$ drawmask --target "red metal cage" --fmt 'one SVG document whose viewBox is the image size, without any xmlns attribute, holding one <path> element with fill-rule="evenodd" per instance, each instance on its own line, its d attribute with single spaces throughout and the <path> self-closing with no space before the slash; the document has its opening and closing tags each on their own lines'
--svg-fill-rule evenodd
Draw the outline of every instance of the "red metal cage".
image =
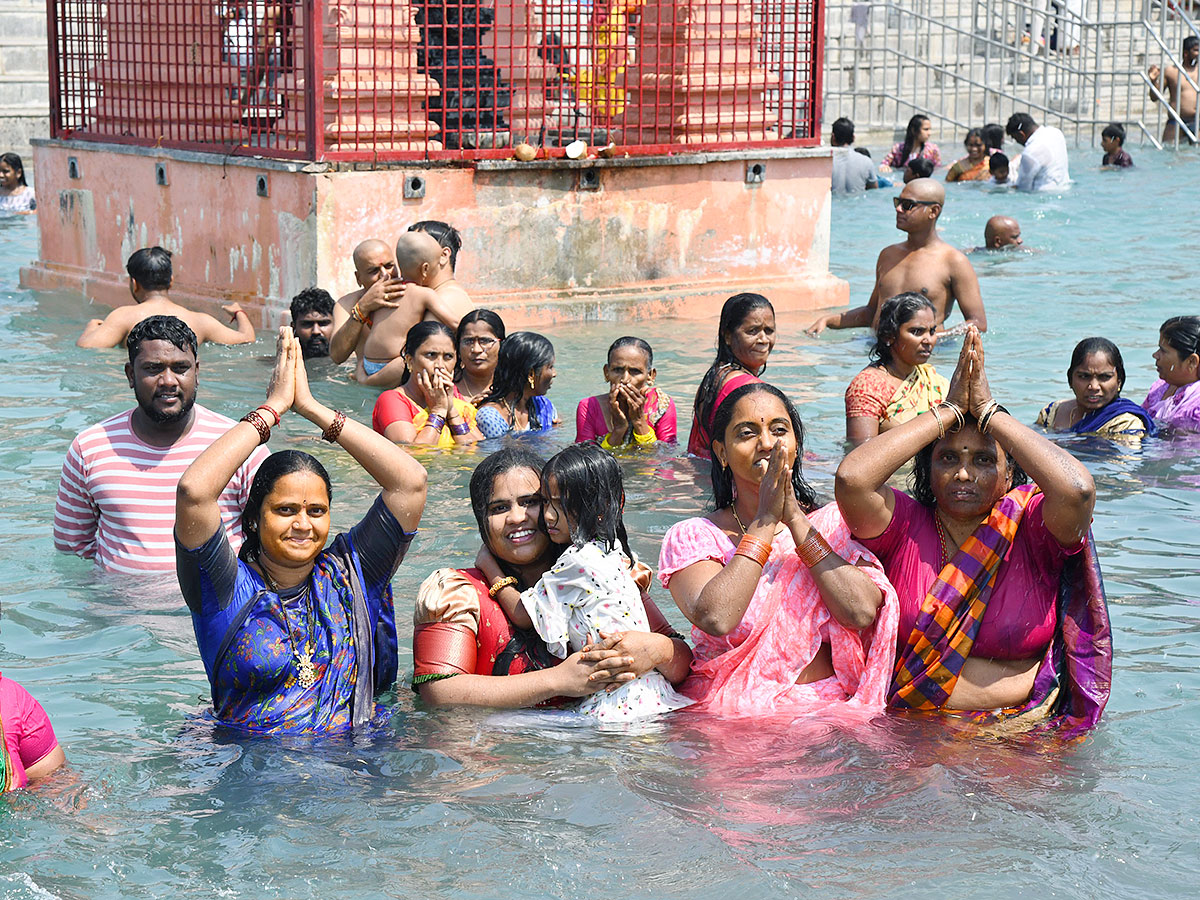
<svg viewBox="0 0 1200 900">
<path fill-rule="evenodd" d="M 299 2 L 168 0 L 47 0 L 51 67 L 51 129 L 54 137 L 316 161 L 374 162 L 511 157 L 518 144 L 528 144 L 542 155 L 562 155 L 573 142 L 635 154 L 778 146 L 818 144 L 823 0 L 303 0 Z"/>
</svg>

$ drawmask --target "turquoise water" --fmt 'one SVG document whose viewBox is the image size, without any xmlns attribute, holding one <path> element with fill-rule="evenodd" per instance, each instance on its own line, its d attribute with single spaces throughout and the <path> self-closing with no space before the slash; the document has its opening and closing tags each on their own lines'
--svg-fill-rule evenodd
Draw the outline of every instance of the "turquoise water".
<svg viewBox="0 0 1200 900">
<path fill-rule="evenodd" d="M 1150 442 L 1139 450 L 1073 440 L 1099 484 L 1095 529 L 1109 592 L 1117 652 L 1114 693 L 1103 723 L 1088 742 L 1070 749 L 983 739 L 928 721 L 724 723 L 681 714 L 636 737 L 478 711 L 426 711 L 399 688 L 390 720 L 368 735 L 317 740 L 236 738 L 214 730 L 203 715 L 208 688 L 177 588 L 170 581 L 132 585 L 96 575 L 90 564 L 52 550 L 51 513 L 61 460 L 75 432 L 132 403 L 119 352 L 80 352 L 72 342 L 91 312 L 76 298 L 19 291 L 15 269 L 37 255 L 34 223 L 0 219 L 0 667 L 45 704 L 70 761 L 70 773 L 55 784 L 0 799 L 0 896 L 9 897 L 638 897 L 877 897 L 917 893 L 963 897 L 1194 897 L 1200 779 L 1190 757 L 1200 737 L 1197 667 L 1200 625 L 1199 441 Z M 1076 186 L 1061 197 L 1030 197 L 954 187 L 943 221 L 945 239 L 960 247 L 979 243 L 989 214 L 1014 214 L 1035 253 L 976 258 L 989 319 L 988 367 L 995 395 L 1028 422 L 1046 401 L 1066 396 L 1064 372 L 1072 345 L 1087 333 L 1109 335 L 1126 353 L 1128 395 L 1140 401 L 1152 380 L 1157 325 L 1170 314 L 1196 311 L 1194 280 L 1200 230 L 1191 201 L 1200 161 L 1140 151 L 1133 172 L 1099 173 L 1097 151 L 1075 159 Z M 801 335 L 808 315 L 784 317 L 768 376 L 798 400 L 809 431 L 809 475 L 826 497 L 841 451 L 841 393 L 866 356 L 862 334 Z M 422 532 L 395 582 L 403 664 L 410 664 L 408 619 L 416 586 L 436 566 L 467 564 L 478 545 L 464 486 L 481 453 L 425 456 L 432 487 Z M 653 562 L 665 528 L 705 505 L 707 475 L 674 451 L 624 463 L 634 548 Z M 889 189 L 834 203 L 832 265 L 860 303 L 870 291 L 875 254 L 895 239 Z M 661 321 L 635 326 L 655 346 L 660 382 L 677 398 L 686 436 L 691 392 L 707 362 L 715 325 Z M 259 400 L 268 374 L 268 342 L 248 348 L 202 350 L 200 402 L 234 417 Z M 580 396 L 598 391 L 602 348 L 626 327 L 604 323 L 547 329 L 558 350 L 559 377 L 551 395 L 568 423 Z M 292 420 L 271 443 L 314 451 L 333 471 L 335 526 L 346 527 L 374 493 L 363 473 Z M 315 390 L 366 420 L 373 399 L 327 367 L 315 368 Z M 573 437 L 573 422 L 538 447 L 548 453 Z M 677 626 L 684 620 L 660 589 L 657 597 Z M 934 361 L 949 369 L 955 356 L 944 348 Z"/>
</svg>

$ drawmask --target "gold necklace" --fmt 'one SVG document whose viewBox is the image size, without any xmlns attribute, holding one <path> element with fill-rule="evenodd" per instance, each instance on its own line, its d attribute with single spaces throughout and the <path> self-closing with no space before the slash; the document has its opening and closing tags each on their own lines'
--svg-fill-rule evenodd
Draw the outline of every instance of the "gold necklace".
<svg viewBox="0 0 1200 900">
<path fill-rule="evenodd" d="M 743 536 L 747 534 L 747 530 L 741 521 L 736 510 L 736 503 L 732 503 L 730 508 L 739 527 Z"/>
<path fill-rule="evenodd" d="M 948 564 L 950 558 L 947 548 L 948 542 L 946 534 L 938 512 L 935 510 L 934 518 L 939 542 L 939 547 L 941 556 L 940 558 L 941 568 Z"/>
<path fill-rule="evenodd" d="M 309 639 L 305 641 L 303 653 L 298 647 L 284 600 L 280 593 L 280 587 L 270 575 L 259 559 L 255 557 L 268 586 L 279 598 L 289 643 L 297 669 L 297 681 L 303 689 L 308 689 L 314 686 L 318 680 L 316 669 L 313 660 L 314 649 L 311 638 L 316 629 L 312 615 L 306 616 L 309 627 Z M 307 584 L 304 589 L 296 598 L 298 602 L 302 602 L 310 595 Z M 310 602 L 308 612 L 312 613 L 312 606 Z"/>
</svg>

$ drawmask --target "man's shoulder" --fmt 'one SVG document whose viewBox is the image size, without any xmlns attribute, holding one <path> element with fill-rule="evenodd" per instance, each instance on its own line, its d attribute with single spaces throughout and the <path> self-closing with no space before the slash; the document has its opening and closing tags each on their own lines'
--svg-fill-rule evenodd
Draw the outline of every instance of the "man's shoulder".
<svg viewBox="0 0 1200 900">
<path fill-rule="evenodd" d="M 346 309 L 350 309 L 361 299 L 366 289 L 360 288 L 344 295 L 337 300 L 336 304 Z"/>
<path fill-rule="evenodd" d="M 131 433 L 130 420 L 132 409 L 126 409 L 107 418 L 88 426 L 77 434 L 74 443 L 82 447 L 94 442 L 97 437 L 119 435 L 125 433 Z"/>
</svg>

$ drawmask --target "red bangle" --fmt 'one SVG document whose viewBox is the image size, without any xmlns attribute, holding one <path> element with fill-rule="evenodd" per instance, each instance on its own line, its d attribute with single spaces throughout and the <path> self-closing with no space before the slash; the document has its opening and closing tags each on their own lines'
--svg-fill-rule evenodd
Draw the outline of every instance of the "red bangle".
<svg viewBox="0 0 1200 900">
<path fill-rule="evenodd" d="M 747 534 L 740 539 L 735 555 L 743 556 L 757 563 L 760 567 L 764 567 L 771 554 L 771 545 L 767 542 L 751 535 Z"/>
<path fill-rule="evenodd" d="M 331 443 L 335 443 L 343 428 L 346 420 L 345 414 L 340 410 L 335 410 L 334 418 L 331 424 L 322 434 L 323 439 Z"/>
<path fill-rule="evenodd" d="M 833 554 L 833 550 L 824 537 L 814 528 L 810 528 L 810 532 L 803 542 L 796 549 L 796 554 L 807 568 L 812 569 L 827 557 Z"/>
<path fill-rule="evenodd" d="M 260 441 L 260 445 L 266 443 L 270 436 L 271 428 L 264 417 L 255 410 L 245 415 L 241 421 L 247 422 L 253 426 L 259 435 Z"/>
<path fill-rule="evenodd" d="M 265 403 L 256 408 L 260 410 L 265 410 L 271 413 L 274 417 L 275 421 L 274 425 L 277 426 L 281 423 L 281 415 L 270 406 Z"/>
</svg>

